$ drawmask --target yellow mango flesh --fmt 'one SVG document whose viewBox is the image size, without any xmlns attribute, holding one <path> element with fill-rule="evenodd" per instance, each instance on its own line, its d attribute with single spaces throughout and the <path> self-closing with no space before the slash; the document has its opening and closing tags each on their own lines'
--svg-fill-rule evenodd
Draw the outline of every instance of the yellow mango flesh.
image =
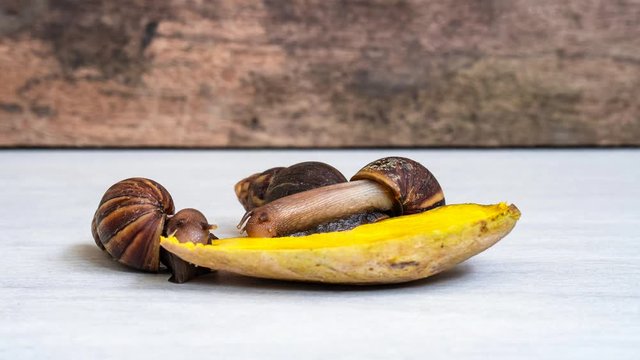
<svg viewBox="0 0 640 360">
<path fill-rule="evenodd" d="M 423 213 L 393 218 L 372 224 L 364 225 L 348 231 L 317 234 L 299 237 L 263 238 L 234 238 L 217 240 L 211 245 L 183 243 L 172 237 L 161 239 L 161 246 L 185 260 L 196 265 L 250 276 L 275 279 L 335 283 L 364 284 L 397 283 L 424 278 L 447 269 L 488 248 L 509 233 L 519 218 L 521 213 L 515 206 L 501 203 L 494 205 L 464 204 L 443 206 Z"/>
</svg>

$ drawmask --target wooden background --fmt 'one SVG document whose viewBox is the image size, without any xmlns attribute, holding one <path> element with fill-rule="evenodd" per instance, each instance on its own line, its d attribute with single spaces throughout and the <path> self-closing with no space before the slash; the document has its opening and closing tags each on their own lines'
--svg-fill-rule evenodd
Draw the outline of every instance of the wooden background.
<svg viewBox="0 0 640 360">
<path fill-rule="evenodd" d="M 312 0 L 308 1 L 166 0 L 0 0 L 0 146 L 161 146 L 194 147 L 318 146 L 511 146 L 640 145 L 640 2 L 636 0 L 480 0 L 400 1 Z"/>
</svg>

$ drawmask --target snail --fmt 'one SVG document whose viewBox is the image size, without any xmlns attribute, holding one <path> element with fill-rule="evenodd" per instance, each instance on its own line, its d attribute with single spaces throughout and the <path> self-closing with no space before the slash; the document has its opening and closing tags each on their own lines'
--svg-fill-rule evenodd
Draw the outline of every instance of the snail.
<svg viewBox="0 0 640 360">
<path fill-rule="evenodd" d="M 209 224 L 206 218 L 200 211 L 191 208 L 187 208 L 179 211 L 167 221 L 165 232 L 169 235 L 176 237 L 180 242 L 190 242 L 204 244 L 210 244 L 212 240 L 219 239 L 209 231 L 216 229 L 217 226 Z M 210 269 L 192 265 L 173 254 L 162 249 L 160 254 L 162 263 L 166 265 L 172 271 L 172 275 L 169 281 L 177 283 L 183 283 L 197 276 L 210 272 Z"/>
<path fill-rule="evenodd" d="M 284 197 L 313 189 L 335 184 L 348 182 L 343 174 L 332 166 L 321 162 L 309 161 L 292 165 L 288 167 L 271 168 L 261 173 L 254 174 L 242 180 L 235 185 L 236 195 L 247 211 L 237 227 L 241 228 L 244 222 L 252 213 L 252 209 Z M 300 236 L 314 233 L 347 230 L 361 224 L 375 222 L 388 216 L 378 212 L 376 213 L 360 213 L 340 219 L 334 219 L 325 223 L 321 223 L 307 229 L 280 235 Z"/>
<path fill-rule="evenodd" d="M 174 216 L 175 206 L 172 198 L 167 190 L 157 182 L 144 178 L 129 178 L 112 185 L 106 192 L 102 198 L 92 220 L 91 229 L 93 237 L 97 245 L 120 263 L 135 269 L 151 272 L 158 272 L 161 261 L 173 271 L 172 280 L 180 282 L 191 277 L 192 273 L 182 273 L 185 269 L 193 273 L 192 265 L 178 263 L 183 261 L 170 255 L 161 257 L 160 236 L 167 235 L 167 230 L 178 235 L 181 242 L 189 242 L 209 243 L 215 236 L 209 236 L 209 231 L 216 227 L 209 224 L 203 214 L 194 209 L 183 209 Z"/>
<path fill-rule="evenodd" d="M 399 157 L 387 157 L 375 161 L 365 166 L 352 177 L 350 182 L 345 182 L 324 186 L 283 197 L 264 204 L 247 212 L 241 221 L 241 227 L 251 237 L 274 237 L 292 234 L 324 224 L 362 214 L 381 213 L 393 216 L 422 212 L 445 204 L 445 198 L 441 187 L 431 172 L 420 164 L 410 159 Z"/>
</svg>

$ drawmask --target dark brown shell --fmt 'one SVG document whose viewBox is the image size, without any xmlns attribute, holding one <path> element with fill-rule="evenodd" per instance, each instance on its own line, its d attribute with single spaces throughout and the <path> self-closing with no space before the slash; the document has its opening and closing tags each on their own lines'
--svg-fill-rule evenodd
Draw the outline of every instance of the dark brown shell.
<svg viewBox="0 0 640 360">
<path fill-rule="evenodd" d="M 364 179 L 374 181 L 384 185 L 388 187 L 396 199 L 398 208 L 397 209 L 398 214 L 410 214 L 422 212 L 445 204 L 445 198 L 441 187 L 435 177 L 429 170 L 419 163 L 410 159 L 399 157 L 387 157 L 375 161 L 365 166 L 355 175 L 351 179 L 351 181 Z"/>
<path fill-rule="evenodd" d="M 266 204 L 277 199 L 290 195 L 317 188 L 339 183 L 348 182 L 343 174 L 332 166 L 325 163 L 309 161 L 296 164 L 281 170 L 273 176 L 267 189 L 264 198 Z"/>
<path fill-rule="evenodd" d="M 92 222 L 92 233 L 97 244 L 120 262 L 134 268 L 147 271 L 157 271 L 159 267 L 160 237 L 163 231 L 167 215 L 173 214 L 175 210 L 172 198 L 164 187 L 153 180 L 142 178 L 131 178 L 119 182 L 110 187 L 103 196 Z"/>
<path fill-rule="evenodd" d="M 245 209 L 247 211 L 265 204 L 264 198 L 268 187 L 270 184 L 273 176 L 278 172 L 285 168 L 281 167 L 277 167 L 266 170 L 263 172 L 254 174 L 236 183 L 234 189 L 238 199 Z"/>
</svg>

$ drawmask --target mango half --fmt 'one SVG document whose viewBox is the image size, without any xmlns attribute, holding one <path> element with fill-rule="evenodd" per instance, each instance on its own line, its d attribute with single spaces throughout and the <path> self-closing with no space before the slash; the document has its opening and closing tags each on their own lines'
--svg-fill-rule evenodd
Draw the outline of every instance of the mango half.
<svg viewBox="0 0 640 360">
<path fill-rule="evenodd" d="M 233 238 L 217 240 L 211 245 L 183 243 L 172 237 L 161 239 L 161 246 L 185 260 L 196 265 L 255 277 L 285 280 L 348 284 L 381 284 L 405 282 L 424 278 L 448 269 L 488 248 L 505 236 L 512 230 L 520 216 L 517 206 L 501 203 L 493 205 L 463 204 L 443 206 L 423 213 L 398 217 L 371 224 L 363 225 L 348 231 L 317 234 L 300 237 L 258 238 Z"/>
</svg>

